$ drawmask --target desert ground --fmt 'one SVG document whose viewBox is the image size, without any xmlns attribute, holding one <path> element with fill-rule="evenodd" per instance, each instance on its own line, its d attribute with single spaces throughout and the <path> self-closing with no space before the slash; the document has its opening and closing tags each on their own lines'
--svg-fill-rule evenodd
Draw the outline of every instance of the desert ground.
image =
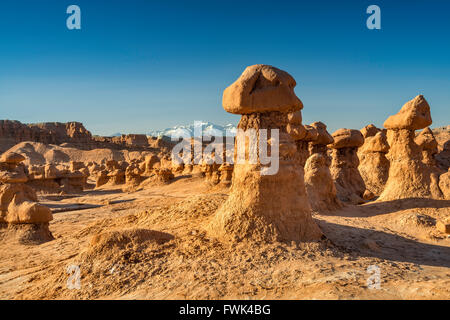
<svg viewBox="0 0 450 320">
<path fill-rule="evenodd" d="M 246 69 L 242 76 L 224 92 L 224 109 L 242 116 L 238 128 L 280 128 L 280 171 L 274 175 L 260 174 L 261 164 L 217 164 L 204 161 L 194 165 L 175 164 L 169 159 L 173 144 L 164 139 L 137 135 L 114 137 L 94 137 L 79 123 L 23 124 L 17 121 L 0 120 L 0 299 L 450 299 L 450 163 L 450 126 L 431 129 L 430 107 L 423 96 L 417 96 L 387 119 L 382 130 L 370 124 L 361 130 L 342 128 L 330 135 L 322 122 L 303 125 L 300 111 L 304 107 L 293 92 L 295 81 L 286 73 L 271 66 L 257 65 Z M 255 76 L 259 77 L 250 93 L 244 91 Z M 244 104 L 246 95 L 255 95 L 250 104 Z"/>
<path fill-rule="evenodd" d="M 86 192 L 76 197 L 42 197 L 41 201 L 56 210 L 91 205 L 96 208 L 55 213 L 49 228 L 56 239 L 39 245 L 23 245 L 11 238 L 1 240 L 0 281 L 0 298 L 5 299 L 356 299 L 450 299 L 450 238 L 436 233 L 429 221 L 449 214 L 450 200 L 421 200 L 391 201 L 354 206 L 350 205 L 331 215 L 314 214 L 314 218 L 328 238 L 314 243 L 252 243 L 224 244 L 206 235 L 202 227 L 227 197 L 227 190 L 213 190 L 200 178 L 185 177 L 165 186 L 158 186 L 135 192 L 125 193 L 115 187 Z M 65 269 L 72 264 L 79 265 L 81 272 L 81 290 L 68 290 L 66 284 L 69 276 Z M 379 266 L 382 280 L 380 289 L 368 289 L 366 283 L 371 274 L 366 271 L 370 265 Z"/>
</svg>

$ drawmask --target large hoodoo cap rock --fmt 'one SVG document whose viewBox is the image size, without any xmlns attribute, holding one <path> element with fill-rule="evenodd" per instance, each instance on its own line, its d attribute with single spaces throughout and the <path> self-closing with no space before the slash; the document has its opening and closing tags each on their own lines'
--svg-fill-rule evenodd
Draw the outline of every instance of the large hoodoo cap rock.
<svg viewBox="0 0 450 320">
<path fill-rule="evenodd" d="M 295 94 L 294 89 L 296 82 L 293 77 L 286 72 L 272 66 L 259 64 L 247 67 L 240 77 L 224 91 L 222 103 L 225 110 L 230 113 L 237 114 L 241 114 L 262 113 L 276 111 L 288 113 L 297 111 L 302 109 L 303 105 L 299 98 Z"/>
<path fill-rule="evenodd" d="M 329 147 L 331 148 L 338 149 L 346 147 L 359 147 L 363 145 L 364 143 L 364 138 L 360 131 L 359 130 L 342 128 L 336 131 L 332 134 L 333 140 L 334 138 L 334 143 L 330 144 Z"/>
<path fill-rule="evenodd" d="M 311 124 L 310 125 L 310 126 L 316 129 L 318 133 L 318 135 L 316 140 L 311 143 L 314 145 L 325 145 L 332 144 L 334 141 L 333 137 L 329 134 L 327 130 L 327 126 L 324 123 L 320 122 L 315 122 Z"/>
<path fill-rule="evenodd" d="M 384 123 L 384 127 L 388 129 L 400 129 L 415 130 L 422 129 L 432 124 L 430 109 L 430 107 L 423 95 L 419 95 L 405 104 L 404 105 L 397 114 L 390 116 Z"/>
<path fill-rule="evenodd" d="M 7 152 L 3 154 L 2 155 L 0 158 L 0 162 L 4 163 L 8 163 L 17 164 L 25 160 L 25 157 L 20 154 L 13 152 Z"/>
</svg>

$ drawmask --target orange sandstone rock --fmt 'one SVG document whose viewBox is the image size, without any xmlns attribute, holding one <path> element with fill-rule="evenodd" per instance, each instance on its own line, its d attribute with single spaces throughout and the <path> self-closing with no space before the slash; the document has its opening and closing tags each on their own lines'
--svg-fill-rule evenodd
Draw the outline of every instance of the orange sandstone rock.
<svg viewBox="0 0 450 320">
<path fill-rule="evenodd" d="M 389 176 L 385 187 L 379 199 L 383 201 L 407 198 L 427 198 L 442 199 L 443 197 L 438 185 L 439 181 L 439 177 L 433 166 L 429 166 L 423 162 L 422 148 L 415 141 L 415 130 L 424 128 L 432 124 L 430 108 L 424 97 L 420 95 L 405 104 L 397 114 L 389 117 L 383 125 L 388 129 L 387 134 L 388 142 L 390 146 L 390 150 L 387 156 L 390 162 Z"/>
<path fill-rule="evenodd" d="M 260 134 L 262 129 L 279 129 L 279 151 L 277 155 L 274 148 L 270 149 L 279 159 L 279 170 L 274 174 L 261 174 L 268 171 L 268 165 L 261 163 L 260 159 L 254 164 L 247 157 L 244 161 L 235 163 L 230 194 L 227 200 L 217 211 L 208 227 L 211 234 L 225 240 L 233 240 L 248 239 L 268 241 L 305 241 L 321 239 L 322 233 L 311 216 L 311 211 L 304 184 L 304 173 L 300 161 L 295 142 L 299 134 L 288 130 L 288 125 L 299 127 L 300 117 L 289 113 L 299 111 L 303 106 L 294 93 L 295 80 L 285 72 L 270 66 L 258 65 L 247 68 L 238 80 L 224 91 L 223 106 L 226 111 L 242 115 L 238 128 L 244 131 L 252 129 L 258 134 L 258 139 L 263 138 Z M 270 146 L 276 146 L 276 138 L 267 137 Z"/>
<path fill-rule="evenodd" d="M 370 192 L 366 193 L 365 199 L 371 198 L 370 194 L 374 196 L 379 196 L 382 192 L 388 179 L 390 163 L 385 154 L 389 151 L 389 146 L 387 142 L 387 136 L 380 130 L 374 135 L 366 138 L 363 146 L 359 148 L 358 154 L 360 162 L 358 169 L 364 181 L 366 188 Z"/>
<path fill-rule="evenodd" d="M 301 110 L 303 106 L 299 98 L 295 95 L 294 88 L 296 85 L 294 78 L 286 72 L 271 66 L 259 64 L 247 67 L 240 77 L 224 91 L 222 103 L 225 110 L 230 113 L 239 114 L 251 114 L 275 111 L 280 112 L 291 112 Z"/>
<path fill-rule="evenodd" d="M 357 154 L 357 150 L 364 142 L 364 138 L 359 130 L 349 129 L 338 129 L 332 135 L 334 142 L 328 146 L 332 149 L 332 160 L 330 170 L 332 176 L 335 182 L 337 191 L 338 198 L 342 201 L 346 201 L 356 204 L 363 203 L 363 196 L 366 189 L 365 184 L 358 169 L 359 161 Z"/>
</svg>

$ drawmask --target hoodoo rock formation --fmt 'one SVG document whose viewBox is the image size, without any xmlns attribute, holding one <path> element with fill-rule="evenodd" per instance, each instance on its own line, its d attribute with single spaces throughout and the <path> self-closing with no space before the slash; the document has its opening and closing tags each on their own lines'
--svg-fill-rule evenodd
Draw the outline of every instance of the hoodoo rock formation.
<svg viewBox="0 0 450 320">
<path fill-rule="evenodd" d="M 218 170 L 220 173 L 220 183 L 225 186 L 228 187 L 231 185 L 233 172 L 233 168 L 234 168 L 233 164 L 225 163 L 223 163 L 218 169 Z"/>
<path fill-rule="evenodd" d="M 369 124 L 360 130 L 360 131 L 364 138 L 365 139 L 369 137 L 375 136 L 380 131 L 386 134 L 386 129 L 382 129 L 378 128 L 374 125 L 373 124 Z"/>
<path fill-rule="evenodd" d="M 347 129 L 343 128 L 338 130 L 331 135 L 334 139 L 334 143 L 330 144 L 332 159 L 330 170 L 331 174 L 336 185 L 337 193 L 338 197 L 341 201 L 355 203 L 353 204 L 363 203 L 363 197 L 366 189 L 365 184 L 358 170 L 359 160 L 357 153 L 358 147 L 362 146 L 364 142 L 364 138 L 360 131 L 352 129 Z"/>
<path fill-rule="evenodd" d="M 69 166 L 65 165 L 45 164 L 47 165 L 32 165 L 27 168 L 28 174 L 28 179 L 27 184 L 35 190 L 44 193 L 57 193 L 61 192 L 70 193 L 81 193 L 87 185 L 87 179 L 89 175 L 89 171 L 85 168 L 83 163 L 72 163 Z"/>
<path fill-rule="evenodd" d="M 319 153 L 323 155 L 324 157 L 328 158 L 328 149 L 327 145 L 333 143 L 334 141 L 333 137 L 329 134 L 327 130 L 327 126 L 324 123 L 320 122 L 315 122 L 309 125 L 312 127 L 316 130 L 318 134 L 316 139 L 310 142 L 309 147 L 309 151 L 310 155 L 311 155 L 315 153 Z"/>
<path fill-rule="evenodd" d="M 45 241 L 53 238 L 48 228 L 49 221 L 53 219 L 49 208 L 37 203 L 37 196 L 33 189 L 25 184 L 28 179 L 24 171 L 24 167 L 20 164 L 25 158 L 18 154 L 10 152 L 2 155 L 0 159 L 0 226 L 11 228 L 24 227 L 26 237 L 19 240 L 28 241 Z"/>
<path fill-rule="evenodd" d="M 137 163 L 132 163 L 126 168 L 125 173 L 125 178 L 126 184 L 130 187 L 137 187 L 143 180 L 143 176 L 142 178 L 143 171 L 139 166 Z"/>
<path fill-rule="evenodd" d="M 450 167 L 448 171 L 440 176 L 439 181 L 439 187 L 443 195 L 446 200 L 450 200 Z"/>
<path fill-rule="evenodd" d="M 328 133 L 326 125 L 321 122 L 313 122 L 310 126 L 314 128 L 318 133 L 315 140 L 310 142 L 309 149 L 311 155 L 307 160 L 305 166 L 305 184 L 307 193 L 311 206 L 314 211 L 332 211 L 341 208 L 342 205 L 337 197 L 337 193 L 335 185 L 329 169 L 330 162 L 329 157 L 327 154 L 327 145 L 333 143 L 334 141 L 333 137 Z"/>
<path fill-rule="evenodd" d="M 333 211 L 342 208 L 342 204 L 337 197 L 337 191 L 328 166 L 326 156 L 320 153 L 313 153 L 307 160 L 305 166 L 305 182 L 307 194 L 312 208 L 315 211 Z"/>
<path fill-rule="evenodd" d="M 423 162 L 422 148 L 415 141 L 415 130 L 422 129 L 432 124 L 432 122 L 429 105 L 423 96 L 419 95 L 405 104 L 396 115 L 391 116 L 385 121 L 384 126 L 387 130 L 387 136 L 390 149 L 388 156 L 390 163 L 389 177 L 385 187 L 379 199 L 384 201 L 389 200 L 408 198 L 429 198 L 440 199 L 443 197 L 438 185 L 438 176 L 428 165 Z"/>
<path fill-rule="evenodd" d="M 261 151 L 259 147 L 254 148 L 260 151 L 256 163 L 251 163 L 249 154 L 245 157 L 245 161 L 235 161 L 231 190 L 228 199 L 217 211 L 208 228 L 213 235 L 223 239 L 232 240 L 248 239 L 268 241 L 305 241 L 321 239 L 322 232 L 311 217 L 311 211 L 304 184 L 304 172 L 299 160 L 295 139 L 301 139 L 303 134 L 295 135 L 304 129 L 300 123 L 289 122 L 289 114 L 298 112 L 304 107 L 294 92 L 295 80 L 288 73 L 268 65 L 254 65 L 247 68 L 237 80 L 223 92 L 223 106 L 226 111 L 242 115 L 238 128 L 244 132 L 252 129 L 256 132 L 258 140 L 267 138 L 271 146 L 269 155 L 279 158 L 279 171 L 269 173 L 269 165 L 261 163 Z M 270 136 L 272 128 L 279 130 L 279 153 L 277 154 L 276 136 Z M 269 131 L 266 138 L 262 133 L 263 128 Z M 235 158 L 240 151 L 235 143 Z M 247 147 L 244 153 L 249 153 Z"/>
<path fill-rule="evenodd" d="M 375 135 L 365 137 L 365 141 L 362 147 L 359 148 L 358 153 L 360 164 L 358 168 L 361 175 L 365 183 L 366 189 L 376 196 L 379 196 L 382 192 L 388 179 L 390 163 L 386 156 L 389 151 L 389 145 L 387 142 L 387 138 L 383 131 L 379 130 Z"/>
<path fill-rule="evenodd" d="M 319 138 L 319 134 L 317 129 L 314 127 L 310 125 L 304 125 L 305 133 L 304 137 L 297 140 L 296 141 L 297 148 L 300 158 L 300 164 L 303 168 L 305 165 L 306 161 L 310 155 L 310 152 L 309 147 L 310 143 L 315 141 Z"/>
<path fill-rule="evenodd" d="M 416 144 L 421 148 L 422 152 L 422 161 L 427 165 L 432 166 L 436 166 L 436 161 L 434 157 L 438 152 L 438 143 L 429 127 L 427 127 L 418 134 L 415 139 Z"/>
</svg>

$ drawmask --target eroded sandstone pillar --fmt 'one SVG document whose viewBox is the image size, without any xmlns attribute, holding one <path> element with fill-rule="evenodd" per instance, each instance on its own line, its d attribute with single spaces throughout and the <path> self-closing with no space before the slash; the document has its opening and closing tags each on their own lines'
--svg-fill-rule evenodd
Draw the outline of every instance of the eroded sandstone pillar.
<svg viewBox="0 0 450 320">
<path fill-rule="evenodd" d="M 276 138 L 269 135 L 272 128 L 279 131 L 279 170 L 274 174 L 262 174 L 268 165 L 262 163 L 259 155 L 255 164 L 250 162 L 248 157 L 241 163 L 235 162 L 230 195 L 226 202 L 219 208 L 208 227 L 211 234 L 220 238 L 230 240 L 248 239 L 270 241 L 303 241 L 320 239 L 322 233 L 312 218 L 304 183 L 304 171 L 301 165 L 295 141 L 301 139 L 304 129 L 296 118 L 294 122 L 288 115 L 302 110 L 302 103 L 294 93 L 295 81 L 288 73 L 268 65 L 255 65 L 247 68 L 237 81 L 224 91 L 223 106 L 227 112 L 243 115 L 237 128 L 243 131 L 254 130 L 260 143 L 262 129 L 268 130 L 267 139 L 272 146 L 271 152 L 276 152 Z M 294 139 L 295 132 L 299 133 Z"/>
<path fill-rule="evenodd" d="M 382 201 L 409 198 L 431 198 L 440 199 L 443 197 L 438 185 L 438 178 L 423 161 L 422 150 L 415 141 L 415 130 L 421 129 L 431 125 L 432 122 L 429 105 L 423 96 L 419 95 L 412 100 L 407 102 L 396 115 L 391 116 L 385 121 L 384 126 L 387 130 L 387 138 L 390 146 L 390 150 L 387 156 L 390 161 L 389 177 L 384 190 L 378 199 Z"/>
</svg>

